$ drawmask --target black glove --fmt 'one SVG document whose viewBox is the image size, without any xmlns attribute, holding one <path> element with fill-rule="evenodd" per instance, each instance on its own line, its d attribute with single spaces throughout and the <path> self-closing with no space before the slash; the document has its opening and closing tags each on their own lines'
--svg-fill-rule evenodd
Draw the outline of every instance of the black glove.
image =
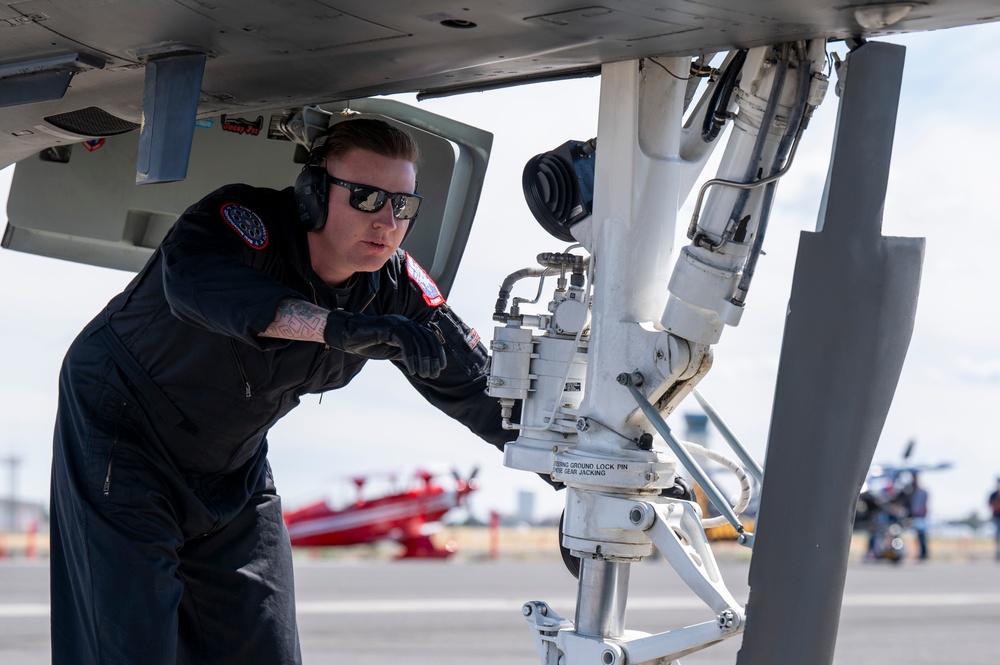
<svg viewBox="0 0 1000 665">
<path fill-rule="evenodd" d="M 401 315 L 372 316 L 361 314 L 353 314 L 340 310 L 334 310 L 328 315 L 324 338 L 328 345 L 356 355 L 374 359 L 401 359 L 410 374 L 426 378 L 436 378 L 447 363 L 442 341 L 431 328 L 417 324 Z"/>
</svg>

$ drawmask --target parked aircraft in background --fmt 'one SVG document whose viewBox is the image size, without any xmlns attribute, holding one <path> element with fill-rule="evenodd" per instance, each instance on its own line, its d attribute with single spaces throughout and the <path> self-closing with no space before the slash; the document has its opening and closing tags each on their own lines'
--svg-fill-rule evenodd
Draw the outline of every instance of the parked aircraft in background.
<svg viewBox="0 0 1000 665">
<path fill-rule="evenodd" d="M 386 491 L 373 494 L 365 488 L 371 485 L 372 476 L 357 476 L 351 479 L 356 489 L 355 500 L 339 508 L 324 500 L 285 513 L 285 520 L 293 547 L 332 547 L 374 543 L 385 540 L 395 541 L 403 547 L 400 558 L 447 558 L 456 551 L 454 543 L 435 544 L 430 535 L 440 527 L 442 518 L 452 510 L 467 505 L 469 495 L 477 489 L 476 470 L 464 479 L 456 472 L 441 475 L 418 469 L 408 481 L 400 483 L 395 475 L 377 474 L 390 480 Z"/>
<path fill-rule="evenodd" d="M 913 480 L 919 473 L 943 471 L 951 468 L 953 464 L 949 460 L 933 464 L 917 464 L 910 462 L 916 444 L 916 440 L 910 440 L 906 445 L 898 463 L 890 464 L 873 464 L 866 478 L 859 497 L 854 526 L 856 530 L 865 530 L 870 528 L 872 520 L 881 512 L 889 511 L 898 513 L 893 506 L 899 506 L 905 513 L 907 497 L 912 490 Z"/>
</svg>

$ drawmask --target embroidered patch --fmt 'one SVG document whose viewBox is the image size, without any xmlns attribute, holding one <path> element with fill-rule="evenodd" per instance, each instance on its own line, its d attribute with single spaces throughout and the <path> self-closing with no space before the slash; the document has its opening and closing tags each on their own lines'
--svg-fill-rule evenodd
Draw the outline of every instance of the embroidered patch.
<svg viewBox="0 0 1000 665">
<path fill-rule="evenodd" d="M 478 333 L 474 328 L 470 328 L 469 332 L 465 336 L 465 341 L 470 349 L 474 349 L 480 342 L 480 337 Z"/>
<path fill-rule="evenodd" d="M 268 237 L 267 230 L 259 216 L 247 207 L 237 203 L 226 203 L 222 207 L 220 212 L 226 221 L 244 240 L 249 246 L 255 249 L 262 249 L 268 244 Z"/>
<path fill-rule="evenodd" d="M 432 307 L 436 307 L 444 303 L 445 299 L 437 286 L 432 279 L 416 261 L 407 252 L 407 272 L 410 278 L 420 289 L 424 299 L 427 304 Z"/>
</svg>

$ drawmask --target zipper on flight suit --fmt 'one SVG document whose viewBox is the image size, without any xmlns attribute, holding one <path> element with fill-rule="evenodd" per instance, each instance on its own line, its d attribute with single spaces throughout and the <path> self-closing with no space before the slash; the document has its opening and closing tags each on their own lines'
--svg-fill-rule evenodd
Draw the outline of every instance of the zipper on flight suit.
<svg viewBox="0 0 1000 665">
<path fill-rule="evenodd" d="M 378 295 L 377 291 L 374 287 L 373 278 L 369 274 L 369 280 L 371 289 L 371 293 L 368 298 L 358 312 L 363 313 Z M 319 300 L 315 285 L 311 280 L 307 282 L 312 293 L 312 304 L 321 307 L 325 307 L 319 304 Z M 340 305 L 339 296 L 335 296 L 335 301 L 332 309 L 343 310 L 344 308 Z M 324 344 L 326 349 L 332 348 L 328 344 Z"/>
<path fill-rule="evenodd" d="M 374 300 L 378 294 L 374 284 L 374 279 L 369 273 L 369 284 L 371 288 L 371 293 L 367 300 L 358 312 L 363 313 Z M 311 280 L 306 280 L 312 294 L 312 304 L 320 307 L 318 294 L 315 285 Z M 320 363 L 316 362 L 307 375 L 311 378 L 317 369 Z M 335 296 L 334 308 L 339 309 L 343 309 L 340 305 L 339 296 Z M 324 343 L 324 354 L 331 349 L 330 345 Z M 321 404 L 325 391 L 320 393 L 318 403 Z"/>
<path fill-rule="evenodd" d="M 252 388 L 237 350 L 235 338 L 230 338 L 231 347 L 236 364 L 242 380 L 245 391 L 245 398 L 252 398 Z"/>
<path fill-rule="evenodd" d="M 110 493 L 110 488 L 111 474 L 115 450 L 121 429 L 121 425 L 124 413 L 128 405 L 127 400 L 121 400 L 122 416 L 117 420 L 112 440 L 111 447 L 106 468 L 106 473 L 103 486 L 103 494 L 106 498 Z"/>
<path fill-rule="evenodd" d="M 314 284 L 311 279 L 306 281 L 308 285 L 312 294 L 311 304 L 319 306 L 318 300 L 319 300 L 316 288 Z M 329 350 L 331 347 L 324 342 L 324 350 Z M 337 304 L 339 305 L 339 301 Z"/>
</svg>

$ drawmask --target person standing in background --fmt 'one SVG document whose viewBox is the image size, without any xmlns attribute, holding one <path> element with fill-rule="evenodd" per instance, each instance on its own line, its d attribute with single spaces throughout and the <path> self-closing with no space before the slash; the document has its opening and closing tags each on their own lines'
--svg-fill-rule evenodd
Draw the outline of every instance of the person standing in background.
<svg viewBox="0 0 1000 665">
<path fill-rule="evenodd" d="M 997 489 L 989 496 L 988 502 L 992 512 L 992 517 L 995 528 L 995 559 L 1000 561 L 1000 477 L 997 477 Z"/>
<path fill-rule="evenodd" d="M 917 536 L 919 551 L 918 559 L 922 561 L 928 559 L 927 532 L 928 493 L 919 483 L 918 475 L 913 473 L 912 486 L 909 498 L 908 511 L 912 526 Z"/>
</svg>

